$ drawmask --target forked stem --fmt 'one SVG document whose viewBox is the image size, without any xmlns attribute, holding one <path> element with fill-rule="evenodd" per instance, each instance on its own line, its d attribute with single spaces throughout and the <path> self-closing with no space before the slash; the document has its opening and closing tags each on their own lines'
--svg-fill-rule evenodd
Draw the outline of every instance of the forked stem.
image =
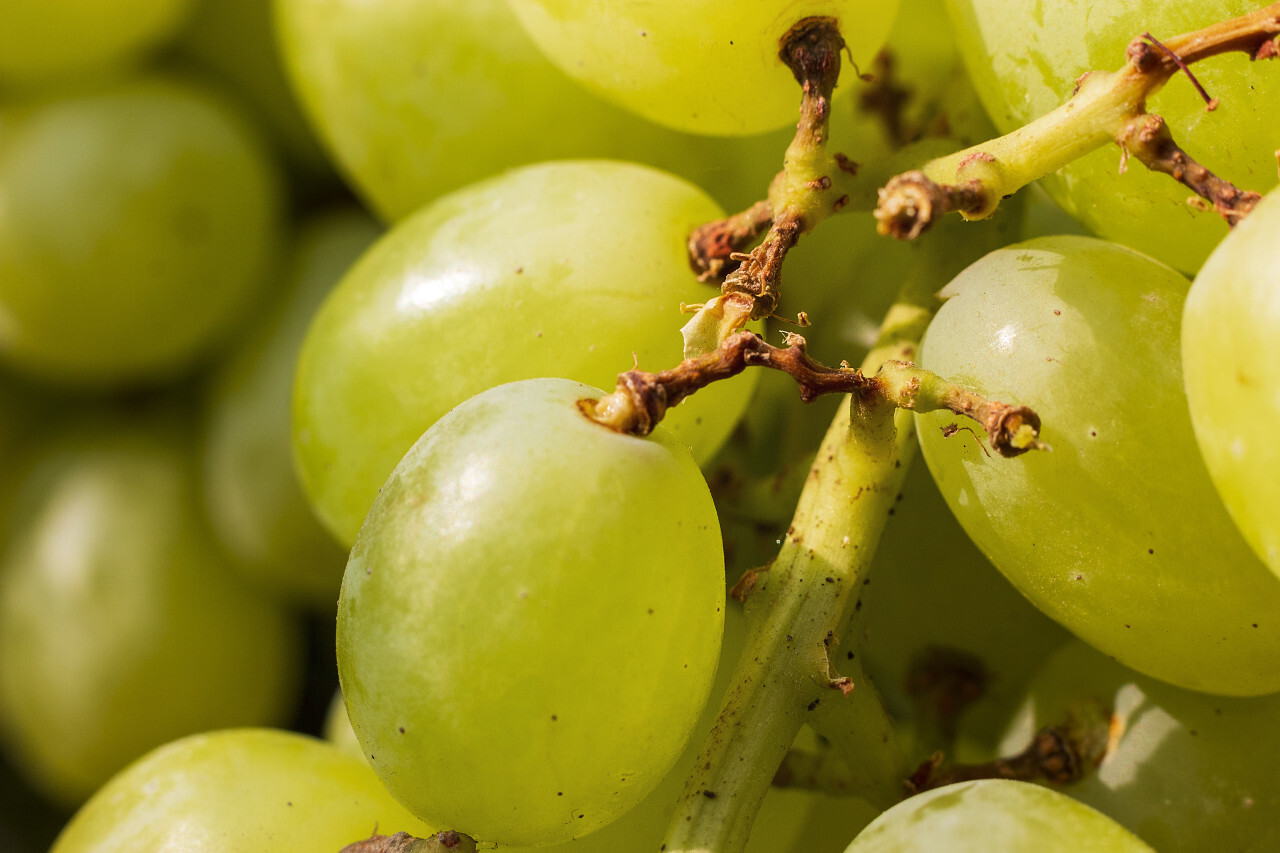
<svg viewBox="0 0 1280 853">
<path fill-rule="evenodd" d="M 902 239 L 914 239 L 945 213 L 956 212 L 971 220 L 991 215 L 1003 197 L 1112 141 L 1120 145 L 1125 157 L 1133 156 L 1151 169 L 1171 175 L 1197 194 L 1232 225 L 1248 213 L 1259 198 L 1257 193 L 1243 191 L 1209 171 L 1179 147 L 1161 117 L 1146 113 L 1146 102 L 1181 68 L 1212 56 L 1241 50 L 1255 60 L 1275 57 L 1280 26 L 1280 3 L 1273 3 L 1261 10 L 1159 43 L 1145 34 L 1129 44 L 1126 66 L 1115 72 L 1091 72 L 1080 78 L 1070 99 L 1058 108 L 1007 135 L 926 163 L 922 168 L 893 177 L 881 190 L 876 215 L 881 232 Z"/>
</svg>

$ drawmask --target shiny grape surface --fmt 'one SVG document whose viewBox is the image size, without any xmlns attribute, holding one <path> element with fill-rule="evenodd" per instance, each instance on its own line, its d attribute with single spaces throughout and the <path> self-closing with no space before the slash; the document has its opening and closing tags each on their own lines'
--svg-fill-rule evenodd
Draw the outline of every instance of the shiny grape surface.
<svg viewBox="0 0 1280 853">
<path fill-rule="evenodd" d="M 1151 848 L 1108 817 L 1060 793 L 1026 783 L 997 779 L 958 783 L 913 796 L 876 818 L 849 846 L 845 853 L 921 853 L 944 850 L 948 853 L 986 853 L 993 850 L 1011 853 L 1149 853 Z"/>
<path fill-rule="evenodd" d="M 617 375 L 637 364 L 648 371 L 674 367 L 682 357 L 680 304 L 705 301 L 717 291 L 696 281 L 686 260 L 685 241 L 690 229 L 723 214 L 705 194 L 674 177 L 634 165 L 602 161 L 546 164 L 515 171 L 447 197 L 394 229 L 360 260 L 316 314 L 300 357 L 294 399 L 294 440 L 303 484 L 324 523 L 349 545 L 389 472 L 423 431 L 451 408 L 486 388 L 524 378 L 563 376 L 613 390 Z M 703 461 L 725 440 L 744 408 L 755 376 L 748 374 L 705 390 L 670 412 L 662 423 Z"/>
<path fill-rule="evenodd" d="M 1064 103 L 1079 76 L 1091 70 L 1112 71 L 1123 66 L 1128 42 L 1147 31 L 1160 40 L 1199 29 L 1217 21 L 1258 9 L 1265 4 L 1251 0 L 1205 0 L 1193 3 L 1151 3 L 1140 0 L 1061 0 L 1049 4 L 1032 0 L 947 0 L 961 53 L 989 115 L 1003 134 Z M 1167 176 L 1152 173 L 1136 162 L 1119 175 L 1120 151 L 1111 144 L 1042 179 L 1054 199 L 1099 235 L 1148 253 L 1185 272 L 1195 272 L 1228 228 L 1213 212 L 1200 212 L 1185 203 L 1190 191 Z M 1175 77 L 1148 102 L 1148 111 L 1164 116 L 1179 144 L 1204 165 L 1242 188 L 1263 192 L 1277 184 L 1275 151 L 1280 144 L 1274 117 L 1280 113 L 1280 86 L 1273 63 L 1251 62 L 1239 52 L 1196 63 L 1192 72 L 1220 104 L 1211 113 L 1184 75 Z"/>
<path fill-rule="evenodd" d="M 293 85 L 339 166 L 359 194 L 387 221 L 400 221 L 431 200 L 507 169 L 553 159 L 605 157 L 649 163 L 691 179 L 733 207 L 744 207 L 757 200 L 778 168 L 787 137 L 724 146 L 660 128 L 590 94 L 549 62 L 528 38 L 504 0 L 275 0 L 280 41 Z"/>
<path fill-rule="evenodd" d="M 1062 788 L 1062 792 L 1109 815 L 1164 853 L 1193 853 L 1206 850 L 1271 851 L 1280 846 L 1280 792 L 1275 781 L 1275 757 L 1280 746 L 1280 697 L 1226 698 L 1184 691 L 1133 672 L 1075 640 L 1048 659 L 1028 687 L 1025 702 L 1006 724 L 1005 734 L 995 753 L 1008 756 L 1024 749 L 1038 728 L 1066 723 L 1075 709 L 1088 702 L 1112 712 L 1111 735 L 1100 763 L 1079 782 Z"/>
<path fill-rule="evenodd" d="M 212 92 L 181 79 L 152 75 L 31 102 L 10 102 L 0 107 L 6 135 L 0 147 L 0 210 L 21 212 L 0 221 L 0 358 L 47 379 L 77 384 L 114 385 L 173 379 L 225 340 L 262 290 L 269 263 L 278 248 L 281 200 L 278 171 L 252 126 Z"/>
<path fill-rule="evenodd" d="M 1280 420 L 1280 191 L 1273 190 L 1248 218 L 1215 250 L 1196 278 L 1187 299 L 1182 328 L 1182 360 L 1192 421 L 1210 474 L 1229 511 L 1257 555 L 1280 577 L 1280 456 L 1276 428 Z"/>
<path fill-rule="evenodd" d="M 1255 695 L 1280 691 L 1280 582 L 1252 554 L 1219 501 L 1195 444 L 1182 390 L 1178 335 L 1187 282 L 1174 271 L 1132 251 L 1087 237 L 1038 239 L 999 250 L 965 270 L 947 289 L 950 295 L 924 337 L 920 363 L 991 398 L 1032 406 L 1044 420 L 1043 439 L 1054 449 L 1011 460 L 988 457 L 967 430 L 944 438 L 943 429 L 958 419 L 947 412 L 918 417 L 921 444 L 932 473 L 953 512 L 976 543 L 1031 601 L 1082 639 L 1140 671 L 1190 689 L 1233 695 Z"/>
<path fill-rule="evenodd" d="M 856 79 L 855 65 L 866 68 L 887 37 L 898 6 L 897 0 L 788 0 L 782 3 L 726 3 L 710 0 L 513 0 L 510 4 L 547 57 L 575 79 L 649 119 L 680 130 L 717 135 L 745 135 L 772 130 L 794 122 L 798 101 L 795 78 L 778 56 L 783 37 L 802 19 L 821 17 L 837 19 L 849 52 L 840 78 L 849 83 Z"/>
<path fill-rule="evenodd" d="M 360 255 L 383 231 L 368 215 L 354 209 L 333 211 L 306 222 L 300 230 L 274 306 L 260 317 L 250 335 L 220 368 L 210 390 L 205 426 L 202 463 L 205 500 L 215 532 L 237 559 L 242 572 L 251 580 L 297 601 L 328 611 L 335 605 L 347 554 L 317 521 L 298 482 L 293 464 L 290 404 L 296 361 L 313 312 Z"/>
<path fill-rule="evenodd" d="M 0 721 L 6 750 L 44 794 L 67 806 L 79 803 L 128 762 L 170 739 L 211 728 L 281 723 L 294 702 L 300 638 L 292 616 L 252 591 L 236 576 L 209 533 L 200 509 L 190 441 L 165 423 L 129 427 L 91 421 L 44 448 L 22 484 L 15 506 L 17 529 L 0 562 Z"/>
<path fill-rule="evenodd" d="M 342 689 L 357 737 L 382 781 L 403 804 L 427 821 L 503 844 L 545 844 L 585 834 L 616 819 L 653 789 L 679 756 L 708 697 L 722 636 L 724 597 L 722 548 L 715 511 L 700 472 L 686 450 L 660 428 L 647 439 L 616 433 L 584 417 L 576 402 L 601 392 L 567 380 L 531 380 L 492 388 L 453 410 L 415 444 L 381 490 L 350 556 L 338 609 L 338 658 Z"/>
<path fill-rule="evenodd" d="M 393 800 L 364 761 L 322 741 L 294 733 L 265 729 L 234 729 L 191 736 L 155 750 L 113 778 L 77 814 L 55 842 L 52 853 L 260 853 L 264 851 L 332 853 L 377 831 L 389 835 L 402 830 L 424 837 L 433 832 Z"/>
</svg>

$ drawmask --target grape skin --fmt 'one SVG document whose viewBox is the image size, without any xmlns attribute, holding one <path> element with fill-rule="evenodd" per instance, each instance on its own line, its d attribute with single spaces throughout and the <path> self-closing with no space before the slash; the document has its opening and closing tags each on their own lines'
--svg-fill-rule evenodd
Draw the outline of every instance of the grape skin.
<svg viewBox="0 0 1280 853">
<path fill-rule="evenodd" d="M 1280 290 L 1280 191 L 1273 190 L 1213 253 L 1193 283 L 1183 316 L 1182 359 L 1191 416 L 1199 445 L 1218 492 L 1256 554 L 1280 577 L 1280 452 L 1276 440 L 1276 425 L 1280 420 L 1280 304 L 1275 296 Z"/>
<path fill-rule="evenodd" d="M 301 640 L 294 617 L 248 588 L 236 575 L 210 535 L 199 504 L 191 438 L 161 417 L 141 423 L 117 423 L 98 416 L 47 442 L 36 452 L 16 498 L 15 533 L 0 564 L 0 729 L 6 750 L 43 794 L 64 805 L 76 805 L 131 760 L 162 743 L 196 731 L 232 725 L 266 725 L 282 723 L 294 701 Z"/>
<path fill-rule="evenodd" d="M 662 370 L 678 364 L 682 356 L 680 303 L 708 300 L 717 290 L 696 281 L 686 261 L 685 239 L 692 228 L 723 214 L 701 191 L 671 176 L 631 164 L 585 161 L 546 164 L 518 170 L 444 198 L 395 228 L 352 269 L 315 316 L 299 359 L 294 401 L 294 438 L 301 479 L 320 517 L 343 544 L 351 544 L 381 484 L 416 438 L 449 409 L 488 387 L 529 377 L 561 376 L 612 389 L 618 374 L 638 363 L 643 370 Z M 752 392 L 754 373 L 710 387 L 669 412 L 663 423 L 702 460 L 708 458 L 727 437 Z"/>
<path fill-rule="evenodd" d="M 794 123 L 798 101 L 794 76 L 778 57 L 781 40 L 794 25 L 806 18 L 823 17 L 840 21 L 849 59 L 842 65 L 842 80 L 855 80 L 854 66 L 866 68 L 886 39 L 898 7 L 897 0 L 794 0 L 727 4 L 716 0 L 512 0 L 512 7 L 543 53 L 573 78 L 651 120 L 684 131 L 724 136 L 753 135 Z"/>
<path fill-rule="evenodd" d="M 878 817 L 846 848 L 846 853 L 910 853 L 945 850 L 949 853 L 986 853 L 996 848 L 1003 853 L 1078 853 L 1085 850 L 1095 853 L 1150 853 L 1151 848 L 1105 815 L 1054 791 L 1022 782 L 998 779 L 956 783 L 911 797 Z"/>
<path fill-rule="evenodd" d="M 315 519 L 293 468 L 290 399 L 297 356 L 313 313 L 355 260 L 382 233 L 382 228 L 363 212 L 351 207 L 317 215 L 302 223 L 275 304 L 262 315 L 235 352 L 224 361 L 213 378 L 207 395 L 202 458 L 204 494 L 213 529 L 237 560 L 237 567 L 247 579 L 297 602 L 328 612 L 335 605 L 347 554 Z"/>
<path fill-rule="evenodd" d="M 281 176 L 253 127 L 211 91 L 175 77 L 150 75 L 5 106 L 6 140 L 0 151 L 0 210 L 21 212 L 0 221 L 0 357 L 46 380 L 92 386 L 152 383 L 180 376 L 230 335 L 265 286 L 268 268 L 280 246 Z"/>
<path fill-rule="evenodd" d="M 1280 846 L 1280 792 L 1275 781 L 1275 759 L 1280 742 L 1276 721 L 1280 716 L 1280 696 L 1224 698 L 1185 691 L 1135 673 L 1075 640 L 1047 659 L 1025 691 L 1024 701 L 1005 721 L 1003 738 L 990 758 L 1020 752 L 1039 728 L 1067 724 L 1074 709 L 1087 702 L 1115 714 L 1105 755 L 1079 782 L 1060 789 L 1065 793 L 1117 820 L 1164 853 L 1197 853 L 1204 850 L 1271 851 Z"/>
<path fill-rule="evenodd" d="M 962 56 L 989 116 L 1004 134 L 1057 107 L 1068 98 L 1079 75 L 1092 70 L 1112 71 L 1124 65 L 1128 42 L 1145 32 L 1167 39 L 1260 8 L 1257 0 L 1200 0 L 1194 3 L 1152 3 L 1141 0 L 1057 0 L 1051 4 L 1030 0 L 946 0 Z M 1041 180 L 1052 198 L 1096 234 L 1147 253 L 1185 272 L 1194 273 L 1228 229 L 1214 213 L 1199 212 L 1185 204 L 1190 190 L 1165 175 L 1152 173 L 1136 162 L 1117 175 L 1121 152 L 1109 144 Z M 1280 146 L 1274 117 L 1280 113 L 1280 91 L 1273 63 L 1251 63 L 1240 52 L 1195 63 L 1192 73 L 1220 103 L 1212 113 L 1181 74 L 1148 101 L 1147 110 L 1164 117 L 1180 145 L 1205 166 L 1244 189 L 1265 191 L 1277 184 L 1275 149 Z"/>
<path fill-rule="evenodd" d="M 924 457 L 948 503 L 972 539 L 1034 604 L 1081 638 L 1133 668 L 1186 688 L 1230 695 L 1257 695 L 1280 691 L 1280 583 L 1253 555 L 1218 500 L 1197 449 L 1187 413 L 1178 356 L 1180 314 L 1188 283 L 1174 271 L 1132 251 L 1091 238 L 1059 237 L 1029 241 L 994 252 L 962 273 L 946 290 L 950 297 L 931 324 L 922 344 L 920 363 L 989 397 L 1032 406 L 1044 420 L 1043 438 L 1054 450 L 1013 460 L 988 459 L 965 430 L 945 438 L 943 429 L 958 419 L 946 411 L 917 417 Z"/>
<path fill-rule="evenodd" d="M 289 77 L 311 120 L 354 189 L 387 222 L 398 222 L 439 197 L 512 168 L 555 159 L 612 158 L 651 164 L 694 181 L 735 211 L 757 201 L 778 169 L 789 134 L 723 144 L 660 128 L 589 93 L 548 61 L 529 39 L 504 0 L 274 0 L 279 37 Z M 790 106 L 793 122 L 797 97 L 793 92 Z"/>
<path fill-rule="evenodd" d="M 357 737 L 382 781 L 413 812 L 429 822 L 501 844 L 546 844 L 585 835 L 617 818 L 652 790 L 677 759 L 708 697 L 723 632 L 724 578 L 719 526 L 706 485 L 689 454 L 661 428 L 645 439 L 614 432 L 584 417 L 576 402 L 601 392 L 568 380 L 528 380 L 492 388 L 451 411 L 416 443 L 383 487 L 352 551 L 338 607 L 338 660 L 342 689 Z"/>
<path fill-rule="evenodd" d="M 377 831 L 385 835 L 404 830 L 424 838 L 434 831 L 408 813 L 386 793 L 366 763 L 322 741 L 294 733 L 265 729 L 235 729 L 191 736 L 155 750 L 113 778 L 76 815 L 56 840 L 52 853 L 263 853 L 267 850 L 332 853 Z"/>
</svg>

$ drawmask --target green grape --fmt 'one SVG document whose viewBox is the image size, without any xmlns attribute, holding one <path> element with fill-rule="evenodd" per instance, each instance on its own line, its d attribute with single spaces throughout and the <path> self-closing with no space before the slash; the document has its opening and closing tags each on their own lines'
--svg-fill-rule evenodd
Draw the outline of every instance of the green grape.
<svg viewBox="0 0 1280 853">
<path fill-rule="evenodd" d="M 1182 325 L 1182 358 L 1192 422 L 1211 477 L 1232 516 L 1259 558 L 1280 575 L 1280 456 L 1275 440 L 1275 425 L 1280 417 L 1280 243 L 1280 191 L 1274 189 L 1213 253 L 1196 278 L 1187 299 Z"/>
<path fill-rule="evenodd" d="M 651 120 L 684 131 L 720 135 L 750 135 L 794 123 L 800 92 L 791 71 L 778 57 L 781 41 L 794 25 L 809 17 L 829 17 L 843 23 L 840 31 L 849 49 L 841 79 L 856 80 L 855 66 L 866 67 L 886 39 L 898 7 L 897 0 L 790 0 L 784 3 L 727 4 L 710 0 L 511 0 L 512 7 L 544 54 L 575 79 Z"/>
<path fill-rule="evenodd" d="M 233 86 L 287 155 L 288 163 L 312 183 L 333 181 L 332 167 L 287 80 L 272 21 L 272 0 L 200 0 L 179 38 L 178 49 Z"/>
<path fill-rule="evenodd" d="M 989 457 L 967 430 L 945 438 L 943 429 L 958 419 L 944 412 L 917 418 L 922 449 L 943 495 L 970 537 L 1035 605 L 1084 640 L 1135 669 L 1186 688 L 1230 695 L 1259 695 L 1280 689 L 1280 584 L 1249 550 L 1217 497 L 1196 446 L 1187 412 L 1178 355 L 1180 314 L 1188 282 L 1172 270 L 1130 250 L 1088 237 L 1034 239 L 993 253 L 964 271 L 948 288 L 949 296 L 924 337 L 921 364 L 989 398 L 1031 406 L 1043 419 L 1043 439 L 1054 449 L 1011 460 Z"/>
<path fill-rule="evenodd" d="M 878 817 L 848 846 L 846 853 L 909 853 L 940 850 L 949 853 L 1060 853 L 1151 853 L 1151 848 L 1105 815 L 1055 791 L 1022 782 L 996 779 L 957 783 L 913 796 Z"/>
<path fill-rule="evenodd" d="M 488 390 L 448 413 L 412 447 L 380 492 L 350 556 L 339 605 L 337 647 L 342 688 L 357 736 L 375 770 L 397 799 L 426 821 L 502 844 L 545 844 L 581 836 L 615 819 L 651 791 L 675 762 L 708 698 L 722 636 L 724 600 L 722 552 L 714 508 L 698 468 L 684 448 L 661 428 L 645 440 L 614 432 L 584 417 L 576 402 L 601 392 L 567 380 L 528 380 Z"/>
<path fill-rule="evenodd" d="M 722 215 L 713 202 L 685 182 L 643 167 L 610 162 L 574 162 L 529 167 L 451 195 L 396 228 L 361 259 L 317 313 L 300 356 L 294 402 L 294 441 L 302 482 L 320 517 L 344 544 L 351 544 L 381 484 L 417 437 L 449 409 L 486 388 L 519 379 L 559 375 L 613 389 L 617 375 L 637 364 L 646 371 L 673 368 L 682 358 L 680 303 L 704 301 L 717 291 L 694 280 L 685 255 L 685 240 L 692 227 Z M 707 388 L 670 412 L 663 423 L 702 460 L 708 458 L 728 435 L 750 396 L 754 373 Z"/>
<path fill-rule="evenodd" d="M 1152 3 L 1141 0 L 1114 0 L 1102 5 L 1090 0 L 1061 0 L 1047 4 L 1030 0 L 947 0 L 961 54 L 990 117 L 1005 134 L 1064 103 L 1080 75 L 1092 70 L 1111 71 L 1124 65 L 1128 43 L 1145 32 L 1164 39 L 1260 8 L 1258 0 L 1203 0 L 1193 3 Z M 1165 175 L 1152 173 L 1137 163 L 1118 175 L 1121 151 L 1108 145 L 1042 179 L 1044 187 L 1057 202 L 1096 234 L 1148 253 L 1181 270 L 1195 272 L 1228 229 L 1218 216 L 1187 206 L 1188 189 Z M 1178 76 L 1146 103 L 1150 112 L 1164 116 L 1180 145 L 1212 171 L 1246 189 L 1263 191 L 1277 184 L 1275 150 L 1280 144 L 1274 118 L 1280 111 L 1280 86 L 1269 63 L 1251 63 L 1237 52 L 1195 63 L 1194 74 L 1220 104 L 1210 113 L 1188 80 Z"/>
<path fill-rule="evenodd" d="M 303 225 L 275 308 L 263 316 L 232 358 L 221 367 L 210 390 L 203 453 L 205 499 L 215 531 L 252 579 L 291 597 L 331 609 L 336 602 L 346 555 L 313 515 L 292 467 L 290 401 L 297 356 L 313 313 L 338 280 L 382 230 L 367 215 L 352 208 L 317 216 Z"/>
<path fill-rule="evenodd" d="M 709 700 L 682 755 L 654 790 L 619 819 L 590 834 L 563 843 L 537 847 L 502 847 L 508 853 L 646 853 L 659 849 L 691 770 L 716 720 L 747 633 L 741 605 L 731 601 L 726 604 L 723 642 L 719 664 Z M 798 853 L 841 849 L 847 840 L 877 815 L 879 811 L 862 799 L 824 795 L 799 789 L 771 788 L 754 822 L 752 835 L 744 853 L 778 853 L 783 850 Z M 354 755 L 363 756 L 340 694 L 335 696 L 325 723 L 325 737 L 330 743 Z M 797 742 L 810 751 L 817 746 L 817 736 L 806 727 Z"/>
<path fill-rule="evenodd" d="M 61 382 L 116 384 L 168 378 L 184 370 L 226 337 L 258 294 L 277 244 L 280 207 L 278 176 L 253 131 L 232 109 L 204 89 L 176 79 L 153 76 L 9 108 L 3 116 L 7 131 L 0 145 L 0 209 L 11 212 L 0 225 L 0 355 L 23 369 Z"/>
<path fill-rule="evenodd" d="M 191 0 L 5 0 L 0 5 L 0 85 L 30 85 L 54 79 L 97 72 L 104 67 L 130 60 L 161 43 L 177 29 L 192 5 Z"/>
<path fill-rule="evenodd" d="M 1082 643 L 1072 641 L 1051 658 L 1029 686 L 1023 706 L 1007 721 L 1007 730 L 996 754 L 1013 754 L 1025 748 L 1034 732 L 1045 726 L 1062 726 L 1083 702 L 1112 711 L 1106 750 L 1097 765 L 1088 769 L 1083 780 L 1061 790 L 1110 816 L 1164 853 L 1213 850 L 1270 851 L 1280 848 L 1280 792 L 1275 783 L 1275 756 L 1280 745 L 1276 722 L 1280 717 L 1280 697 L 1240 698 L 1212 697 L 1175 688 L 1128 670 Z"/>
<path fill-rule="evenodd" d="M 984 691 L 960 718 L 970 739 L 991 742 L 1012 707 L 1021 699 L 1026 684 L 1048 655 L 1071 636 L 1033 607 L 1004 579 L 972 543 L 948 510 L 922 461 L 911 469 L 878 546 L 856 620 L 864 668 L 875 683 L 890 710 L 905 720 L 917 716 L 907 682 L 926 657 L 941 649 L 978 659 Z"/>
<path fill-rule="evenodd" d="M 665 130 L 628 114 L 583 90 L 546 60 L 527 37 L 504 0 L 274 0 L 279 31 L 288 73 L 307 111 L 343 171 L 370 206 L 389 221 L 400 220 L 435 198 L 510 168 L 552 159 L 599 157 L 641 161 L 677 173 L 708 189 L 732 209 L 743 209 L 764 195 L 769 179 L 780 167 L 788 135 L 727 145 Z M 798 89 L 793 82 L 792 122 L 798 107 Z"/>
<path fill-rule="evenodd" d="M 265 852 L 336 853 L 346 845 L 369 837 L 374 830 L 387 836 L 403 830 L 422 838 L 434 832 L 393 800 L 364 761 L 319 740 L 292 733 L 266 729 L 237 729 L 193 735 L 156 749 L 114 777 L 81 808 L 56 841 L 51 853 L 261 853 Z"/>
<path fill-rule="evenodd" d="M 297 625 L 282 609 L 254 594 L 237 579 L 208 532 L 200 509 L 189 442 L 174 429 L 161 424 L 115 425 L 87 419 L 78 429 L 44 446 L 20 489 L 15 517 L 21 521 L 0 562 L 0 715 L 5 749 L 36 787 L 61 804 L 77 804 L 131 760 L 163 742 L 194 732 L 228 725 L 276 723 L 291 711 L 300 649 Z"/>
</svg>

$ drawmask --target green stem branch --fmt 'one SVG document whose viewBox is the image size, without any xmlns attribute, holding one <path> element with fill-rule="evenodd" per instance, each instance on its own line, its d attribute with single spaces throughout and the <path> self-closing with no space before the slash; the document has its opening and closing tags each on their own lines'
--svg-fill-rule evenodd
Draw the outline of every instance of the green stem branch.
<svg viewBox="0 0 1280 853">
<path fill-rule="evenodd" d="M 1262 9 L 1156 45 L 1140 36 L 1129 45 L 1126 66 L 1115 72 L 1091 72 L 1080 78 L 1070 99 L 1060 107 L 1005 136 L 928 162 L 923 168 L 896 176 L 881 189 L 876 214 L 881 232 L 903 239 L 914 239 L 942 215 L 954 211 L 971 220 L 989 216 L 1005 196 L 1111 141 L 1152 169 L 1171 175 L 1213 205 L 1231 224 L 1244 216 L 1258 200 L 1258 194 L 1242 191 L 1213 174 L 1179 147 L 1161 118 L 1146 113 L 1145 104 L 1179 69 L 1202 59 L 1239 50 L 1256 59 L 1276 56 L 1275 39 L 1280 33 L 1280 2 Z"/>
</svg>

